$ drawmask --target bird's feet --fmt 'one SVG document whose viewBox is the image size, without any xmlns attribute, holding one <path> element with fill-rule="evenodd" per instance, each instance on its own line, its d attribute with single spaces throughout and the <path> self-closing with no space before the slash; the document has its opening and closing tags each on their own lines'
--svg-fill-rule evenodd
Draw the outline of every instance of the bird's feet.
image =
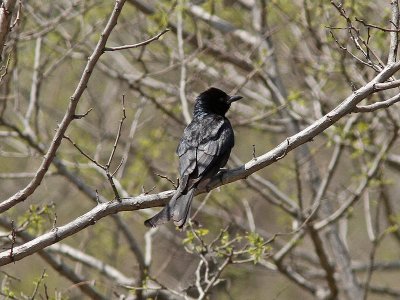
<svg viewBox="0 0 400 300">
<path fill-rule="evenodd" d="M 222 185 L 223 182 L 223 177 L 226 172 L 228 172 L 228 169 L 226 168 L 221 168 L 215 176 L 216 177 L 217 177 Z M 209 192 L 210 192 L 212 188 L 211 184 L 212 180 L 210 180 L 205 186 L 206 191 Z"/>
<path fill-rule="evenodd" d="M 226 168 L 221 168 L 217 174 L 216 177 L 217 175 L 220 181 L 220 183 L 223 183 L 223 178 L 224 174 L 228 172 L 228 169 Z"/>
</svg>

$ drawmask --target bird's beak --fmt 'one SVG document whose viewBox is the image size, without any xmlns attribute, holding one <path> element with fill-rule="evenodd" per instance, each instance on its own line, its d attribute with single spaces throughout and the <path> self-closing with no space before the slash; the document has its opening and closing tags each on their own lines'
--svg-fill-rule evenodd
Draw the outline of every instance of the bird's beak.
<svg viewBox="0 0 400 300">
<path fill-rule="evenodd" d="M 228 102 L 229 104 L 239 100 L 243 98 L 244 97 L 237 95 L 233 95 L 235 96 L 230 96 Z"/>
</svg>

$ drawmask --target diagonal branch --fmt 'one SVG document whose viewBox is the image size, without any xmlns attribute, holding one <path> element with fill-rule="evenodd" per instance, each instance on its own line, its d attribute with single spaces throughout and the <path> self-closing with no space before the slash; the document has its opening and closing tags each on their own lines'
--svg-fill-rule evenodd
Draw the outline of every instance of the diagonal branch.
<svg viewBox="0 0 400 300">
<path fill-rule="evenodd" d="M 119 46 L 115 47 L 106 47 L 105 46 L 104 51 L 116 51 L 120 50 L 136 48 L 141 47 L 147 45 L 156 40 L 157 40 L 163 35 L 169 31 L 171 30 L 167 28 L 166 28 L 155 36 L 148 39 L 148 40 L 134 44 L 130 45 Z"/>
<path fill-rule="evenodd" d="M 48 170 L 51 163 L 54 158 L 66 131 L 71 122 L 74 120 L 75 112 L 79 101 L 83 93 L 86 88 L 94 68 L 101 55 L 103 54 L 106 42 L 116 24 L 124 4 L 125 0 L 115 1 L 115 6 L 106 26 L 103 31 L 92 55 L 88 59 L 88 61 L 81 78 L 75 91 L 71 97 L 67 110 L 57 130 L 49 148 L 41 164 L 36 173 L 36 175 L 29 183 L 26 187 L 4 201 L 0 205 L 0 213 L 5 211 L 28 198 L 37 188 Z"/>
<path fill-rule="evenodd" d="M 58 243 L 48 248 L 48 252 L 62 254 L 63 256 L 68 257 L 85 265 L 97 270 L 101 273 L 115 282 L 120 285 L 135 285 L 136 283 L 135 279 L 126 276 L 118 270 L 112 266 L 107 264 L 103 261 L 97 258 L 79 250 L 72 247 L 66 244 Z"/>
<path fill-rule="evenodd" d="M 332 214 L 326 218 L 320 221 L 313 225 L 314 229 L 319 230 L 332 223 L 338 219 L 343 216 L 343 215 L 348 209 L 352 205 L 359 199 L 367 187 L 371 180 L 375 175 L 379 169 L 379 168 L 383 162 L 386 155 L 393 144 L 396 140 L 397 136 L 397 132 L 396 131 L 392 138 L 387 141 L 382 148 L 375 158 L 372 164 L 367 173 L 367 176 L 362 180 L 357 189 L 355 193 Z"/>
<path fill-rule="evenodd" d="M 220 176 L 217 175 L 207 187 L 199 188 L 198 193 L 203 193 L 217 187 L 242 179 L 246 178 L 253 173 L 277 161 L 283 154 L 288 152 L 311 140 L 326 129 L 330 127 L 343 117 L 352 112 L 357 104 L 374 92 L 374 84 L 385 81 L 400 69 L 400 62 L 387 67 L 370 82 L 349 96 L 340 104 L 330 112 L 321 118 L 317 120 L 309 126 L 296 134 L 286 139 L 278 146 L 266 153 L 248 162 L 240 167 L 224 173 Z M 145 194 L 134 197 L 121 199 L 121 202 L 113 201 L 98 205 L 90 211 L 67 224 L 40 236 L 18 247 L 14 247 L 12 257 L 9 249 L 0 253 L 0 265 L 4 265 L 19 260 L 86 228 L 104 217 L 123 211 L 130 211 L 159 206 L 163 206 L 170 198 L 175 193 L 174 189 L 156 194 Z"/>
<path fill-rule="evenodd" d="M 76 273 L 72 268 L 65 264 L 57 257 L 51 254 L 49 250 L 39 250 L 38 255 L 50 265 L 57 273 L 71 281 L 72 283 L 77 284 L 78 288 L 86 295 L 92 299 L 105 300 L 106 298 L 101 294 L 92 286 L 91 282 L 81 275 Z M 33 238 L 30 234 L 25 231 L 18 231 L 16 234 L 25 242 L 30 240 Z M 0 226 L 9 230 L 13 230 L 12 226 L 8 219 L 1 217 L 0 220 Z"/>
<path fill-rule="evenodd" d="M 354 112 L 373 112 L 379 109 L 387 108 L 395 104 L 400 101 L 400 94 L 398 94 L 386 100 L 377 102 L 369 105 L 360 106 L 356 106 L 354 110 Z"/>
<path fill-rule="evenodd" d="M 221 178 L 215 178 L 208 186 L 212 188 L 238 180 L 247 177 L 253 173 L 275 162 L 281 158 L 286 154 L 301 145 L 313 140 L 316 136 L 334 124 L 343 117 L 353 111 L 357 104 L 370 95 L 374 93 L 374 88 L 375 84 L 384 82 L 400 69 L 400 63 L 396 63 L 387 67 L 368 83 L 353 93 L 335 108 L 321 118 L 317 120 L 307 127 L 299 132 L 287 138 L 276 147 L 268 152 L 248 162 L 242 166 L 232 170 L 223 174 Z"/>
<path fill-rule="evenodd" d="M 9 250 L 0 253 L 0 265 L 4 265 L 21 259 L 57 242 L 82 230 L 89 226 L 96 224 L 96 222 L 106 216 L 114 214 L 121 211 L 130 211 L 163 205 L 174 193 L 174 191 L 168 191 L 157 194 L 149 195 L 141 195 L 133 198 L 125 199 L 121 199 L 122 202 L 114 201 L 103 203 L 98 205 L 90 211 L 71 222 L 63 226 L 57 227 L 51 231 L 36 238 L 20 246 L 13 247 L 11 256 Z"/>
</svg>

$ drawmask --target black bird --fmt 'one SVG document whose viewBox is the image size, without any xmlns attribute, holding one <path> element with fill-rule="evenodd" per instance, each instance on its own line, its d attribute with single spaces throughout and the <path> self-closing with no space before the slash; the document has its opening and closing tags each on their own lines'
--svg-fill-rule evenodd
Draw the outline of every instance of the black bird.
<svg viewBox="0 0 400 300">
<path fill-rule="evenodd" d="M 151 218 L 145 221 L 145 225 L 149 227 L 155 227 L 164 223 L 172 219 L 175 225 L 181 228 L 184 226 L 190 214 L 191 203 L 196 190 L 200 186 L 206 186 L 212 177 L 214 177 L 227 162 L 234 144 L 234 133 L 231 125 L 229 121 L 225 116 L 230 107 L 232 102 L 236 101 L 242 98 L 241 96 L 230 96 L 221 90 L 213 87 L 211 87 L 198 96 L 194 107 L 193 120 L 185 129 L 176 152 L 179 157 L 179 172 L 180 176 L 179 187 L 170 201 L 160 212 Z"/>
</svg>

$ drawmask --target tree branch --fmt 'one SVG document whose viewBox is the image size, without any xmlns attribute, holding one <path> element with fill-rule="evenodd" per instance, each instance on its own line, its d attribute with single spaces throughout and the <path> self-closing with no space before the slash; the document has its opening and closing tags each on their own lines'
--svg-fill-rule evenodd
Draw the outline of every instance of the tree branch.
<svg viewBox="0 0 400 300">
<path fill-rule="evenodd" d="M 390 43 L 388 59 L 388 64 L 392 64 L 396 62 L 397 58 L 398 42 L 398 32 L 394 31 L 393 30 L 390 34 Z M 391 19 L 391 29 L 394 30 L 398 30 L 399 28 L 399 9 L 398 0 L 392 0 L 391 3 L 392 16 Z"/>
<path fill-rule="evenodd" d="M 155 36 L 145 41 L 137 43 L 137 44 L 128 45 L 113 47 L 106 47 L 105 46 L 104 51 L 116 51 L 120 50 L 136 48 L 141 47 L 147 45 L 156 40 L 157 40 L 163 35 L 167 32 L 171 30 L 167 28 L 166 28 Z"/>
<path fill-rule="evenodd" d="M 384 101 L 377 102 L 369 105 L 361 106 L 356 106 L 354 110 L 354 112 L 373 112 L 379 109 L 386 108 L 387 108 L 395 104 L 400 101 L 400 94 L 395 95 L 395 96 Z"/>
<path fill-rule="evenodd" d="M 0 11 L 0 57 L 1 59 L 3 50 L 6 40 L 8 34 L 11 28 L 10 25 L 12 17 L 12 13 L 16 3 L 16 0 L 5 0 L 1 2 Z"/>
<path fill-rule="evenodd" d="M 92 54 L 89 58 L 81 78 L 75 91 L 71 97 L 68 108 L 57 130 L 49 148 L 41 164 L 36 173 L 36 176 L 31 180 L 27 186 L 0 204 L 0 213 L 5 211 L 28 198 L 37 188 L 40 184 L 50 165 L 55 156 L 67 129 L 70 124 L 74 119 L 76 109 L 79 101 L 85 89 L 86 89 L 93 70 L 96 64 L 103 52 L 107 40 L 116 24 L 124 4 L 126 0 L 116 0 L 114 9 L 108 21 Z"/>
<path fill-rule="evenodd" d="M 386 68 L 367 84 L 355 92 L 347 98 L 333 110 L 309 126 L 298 133 L 290 137 L 289 142 L 285 139 L 281 144 L 268 152 L 248 162 L 240 167 L 224 173 L 220 176 L 217 175 L 207 187 L 199 187 L 198 193 L 203 193 L 209 190 L 247 177 L 253 173 L 277 161 L 283 154 L 288 152 L 311 140 L 326 129 L 330 127 L 344 116 L 352 112 L 358 103 L 373 93 L 375 84 L 386 80 L 394 74 L 400 67 L 400 63 L 396 63 Z M 59 228 L 53 232 L 47 233 L 23 245 L 14 248 L 12 258 L 9 251 L 0 252 L 0 265 L 5 265 L 15 260 L 19 260 L 63 239 L 95 223 L 106 216 L 121 211 L 130 211 L 159 206 L 163 206 L 174 193 L 174 189 L 156 194 L 146 195 L 141 195 L 136 197 L 121 199 L 120 203 L 114 201 L 101 204 L 75 220 Z"/>
</svg>

